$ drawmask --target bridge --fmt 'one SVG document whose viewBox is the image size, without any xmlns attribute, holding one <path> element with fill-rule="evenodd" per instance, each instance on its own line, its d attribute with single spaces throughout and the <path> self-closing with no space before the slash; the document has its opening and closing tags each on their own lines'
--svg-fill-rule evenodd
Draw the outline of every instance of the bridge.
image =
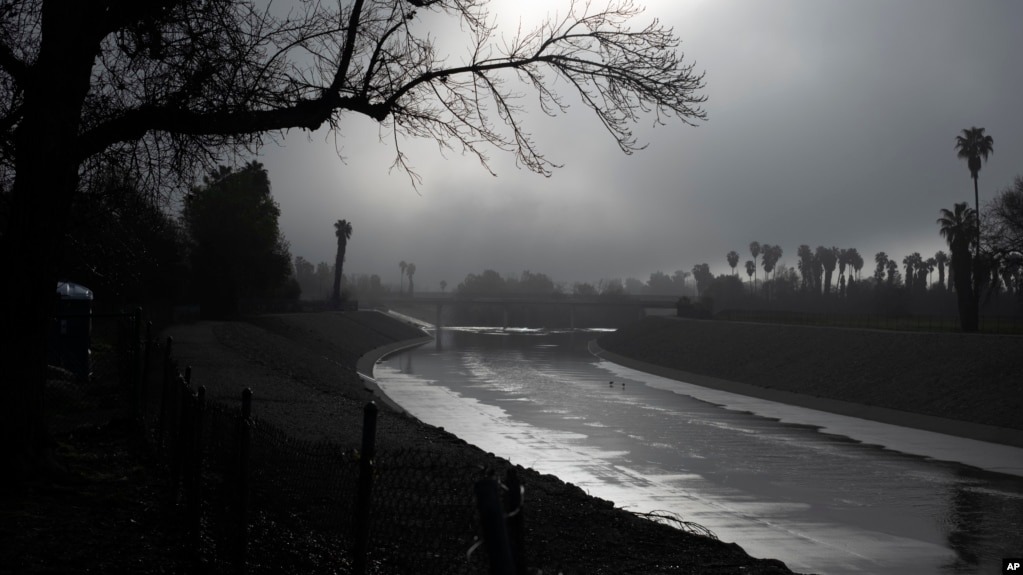
<svg viewBox="0 0 1023 575">
<path fill-rule="evenodd" d="M 449 294 L 428 293 L 414 296 L 392 296 L 377 298 L 376 302 L 390 307 L 396 304 L 432 305 L 436 307 L 436 317 L 435 326 L 438 331 L 443 327 L 442 312 L 445 307 L 468 306 L 491 306 L 500 307 L 503 311 L 503 320 L 502 327 L 508 328 L 509 309 L 514 306 L 552 306 L 569 308 L 570 328 L 576 328 L 576 311 L 580 308 L 631 308 L 636 310 L 636 317 L 644 317 L 647 309 L 675 309 L 679 296 L 668 296 L 646 295 L 642 296 L 624 295 L 610 297 L 606 296 L 545 295 L 533 296 L 464 296 Z"/>
</svg>

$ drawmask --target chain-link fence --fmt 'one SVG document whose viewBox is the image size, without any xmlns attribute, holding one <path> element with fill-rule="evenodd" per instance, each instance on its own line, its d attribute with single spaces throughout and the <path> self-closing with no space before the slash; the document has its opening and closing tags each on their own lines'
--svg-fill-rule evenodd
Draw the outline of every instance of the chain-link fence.
<svg viewBox="0 0 1023 575">
<path fill-rule="evenodd" d="M 251 392 L 240 390 L 242 409 L 206 400 L 203 388 L 192 389 L 190 369 L 182 374 L 172 356 L 173 341 L 169 339 L 162 349 L 165 366 L 160 374 L 152 374 L 145 404 L 147 428 L 171 469 L 172 491 L 199 557 L 217 571 L 261 573 L 486 573 L 489 554 L 476 544 L 483 532 L 476 484 L 500 485 L 486 478 L 494 473 L 435 450 L 406 447 L 375 452 L 375 405 L 367 405 L 361 450 L 329 442 L 301 440 L 251 414 Z M 521 525 L 498 542 L 501 553 L 511 553 L 508 538 L 521 540 Z M 506 513 L 501 511 L 495 520 L 504 527 Z M 499 569 L 511 569 L 512 562 L 503 561 Z"/>
</svg>

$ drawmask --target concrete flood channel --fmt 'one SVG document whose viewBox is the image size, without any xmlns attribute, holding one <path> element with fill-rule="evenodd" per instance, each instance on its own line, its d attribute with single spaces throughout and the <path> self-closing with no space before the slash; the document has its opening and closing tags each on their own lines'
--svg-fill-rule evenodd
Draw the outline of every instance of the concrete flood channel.
<svg viewBox="0 0 1023 575">
<path fill-rule="evenodd" d="M 1000 558 L 1023 555 L 1023 449 L 997 445 L 862 420 L 720 392 L 632 370 L 601 359 L 588 352 L 586 343 L 600 335 L 592 331 L 556 332 L 484 328 L 454 328 L 444 330 L 440 347 L 429 344 L 394 355 L 378 363 L 373 374 L 385 393 L 413 415 L 515 463 L 557 476 L 617 505 L 638 512 L 665 510 L 711 529 L 721 540 L 736 542 L 754 556 L 779 558 L 795 571 L 829 574 L 941 573 L 982 574 L 999 572 Z"/>
</svg>

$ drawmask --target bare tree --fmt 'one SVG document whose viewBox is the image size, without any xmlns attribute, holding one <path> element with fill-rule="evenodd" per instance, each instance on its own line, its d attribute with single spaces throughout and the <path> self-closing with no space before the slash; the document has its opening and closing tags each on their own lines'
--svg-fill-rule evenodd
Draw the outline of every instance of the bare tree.
<svg viewBox="0 0 1023 575">
<path fill-rule="evenodd" d="M 64 227 L 80 183 L 99 164 L 115 162 L 156 178 L 148 183 L 156 188 L 161 174 L 182 174 L 187 181 L 197 162 L 208 162 L 227 149 L 252 149 L 292 128 L 338 127 L 346 114 L 358 113 L 380 122 L 399 145 L 404 135 L 432 139 L 447 148 L 476 156 L 488 170 L 488 149 L 511 152 L 528 169 L 547 175 L 556 165 L 542 154 L 522 124 L 518 85 L 532 90 L 547 115 L 565 111 L 567 97 L 553 90 L 557 80 L 588 106 L 626 154 L 642 148 L 630 126 L 643 115 L 692 123 L 703 119 L 703 76 L 681 58 L 679 38 L 655 20 L 633 31 L 629 26 L 641 12 L 630 0 L 611 0 L 603 9 L 575 1 L 562 15 L 511 38 L 498 37 L 485 0 L 360 0 L 290 4 L 282 14 L 275 5 L 242 0 L 69 1 L 11 0 L 0 9 L 0 183 L 9 197 L 0 255 L 9 269 L 19 270 L 3 281 L 2 361 L 5 366 L 0 456 L 22 471 L 32 469 L 45 435 L 42 416 L 46 334 Z M 470 51 L 456 65 L 440 54 L 425 13 L 448 17 L 465 32 Z M 395 164 L 417 179 L 401 146 L 396 147 Z"/>
</svg>

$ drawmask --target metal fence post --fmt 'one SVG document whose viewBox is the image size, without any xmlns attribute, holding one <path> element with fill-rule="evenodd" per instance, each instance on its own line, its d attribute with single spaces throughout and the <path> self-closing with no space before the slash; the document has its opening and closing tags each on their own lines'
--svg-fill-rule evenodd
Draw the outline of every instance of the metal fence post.
<svg viewBox="0 0 1023 575">
<path fill-rule="evenodd" d="M 360 468 L 355 506 L 355 511 L 353 531 L 355 538 L 353 558 L 353 574 L 358 575 L 364 575 L 366 570 L 370 520 L 371 503 L 374 467 L 376 426 L 378 410 L 374 402 L 369 402 L 364 409 L 362 448 L 360 455 Z"/>
<path fill-rule="evenodd" d="M 491 575 L 515 575 L 514 562 L 509 544 L 505 518 L 499 495 L 497 481 L 493 479 L 481 479 L 474 484 L 474 490 L 483 533 L 483 541 L 488 556 Z"/>
</svg>

